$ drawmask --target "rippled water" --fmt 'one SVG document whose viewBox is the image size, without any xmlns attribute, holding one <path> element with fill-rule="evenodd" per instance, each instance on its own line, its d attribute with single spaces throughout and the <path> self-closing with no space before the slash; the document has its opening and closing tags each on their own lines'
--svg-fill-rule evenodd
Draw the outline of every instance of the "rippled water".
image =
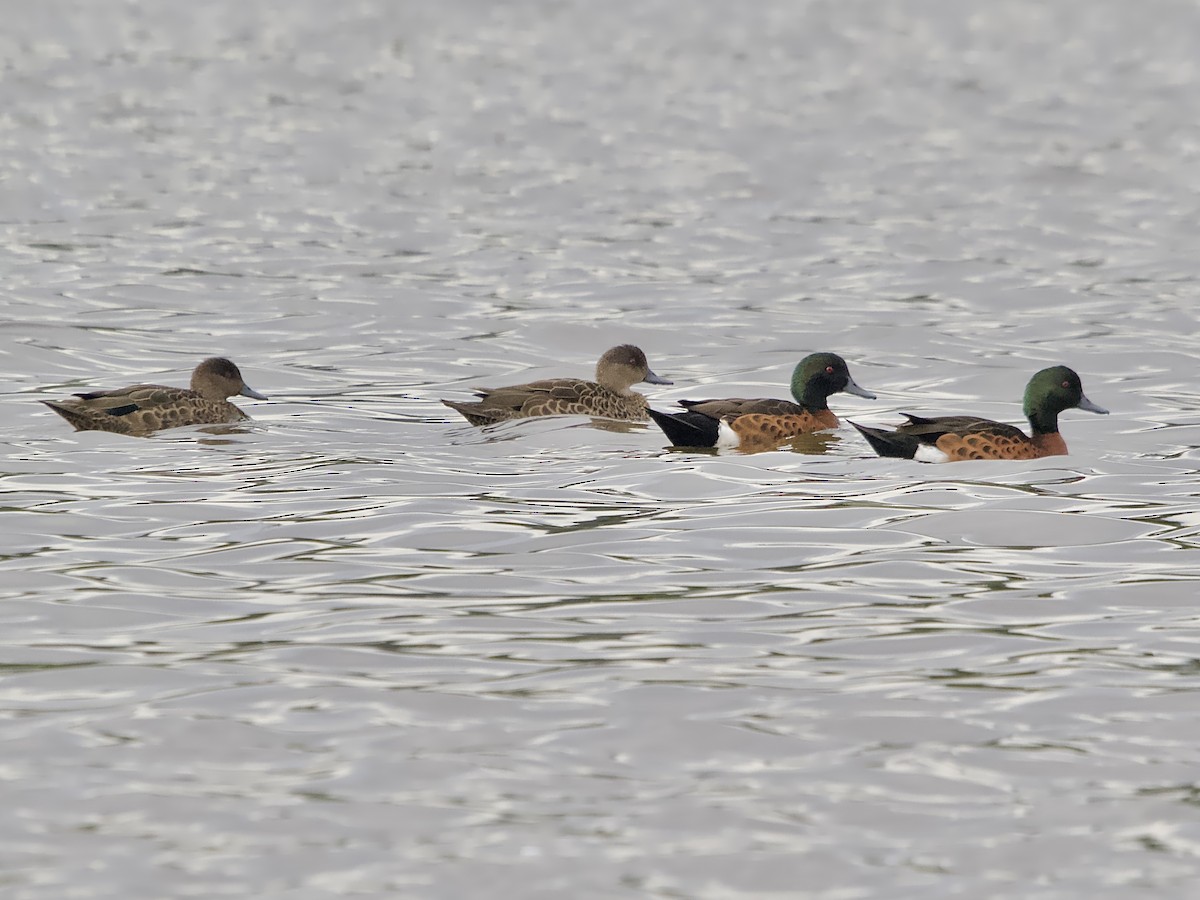
<svg viewBox="0 0 1200 900">
<path fill-rule="evenodd" d="M 0 719 L 0 880 L 6 897 L 1037 897 L 1185 896 L 1200 868 L 1200 617 L 1200 394 L 1197 375 L 1197 11 L 1190 3 L 775 2 L 261 3 L 154 4 L 47 0 L 8 20 L 3 35 L 4 347 Z M 850 429 L 756 455 L 672 452 L 654 427 L 547 418 L 475 430 L 437 402 L 481 384 L 589 373 L 605 347 L 635 341 L 674 388 L 646 388 L 660 407 L 695 395 L 784 395 L 793 364 L 810 350 L 837 350 L 877 402 L 836 395 L 835 411 L 867 423 L 897 422 L 897 411 L 972 412 L 1018 422 L 1024 382 L 1043 364 L 1069 363 L 1110 416 L 1063 415 L 1069 458 L 937 466 L 876 458 Z M 143 379 L 179 383 L 202 356 L 228 353 L 270 402 L 241 401 L 254 421 L 227 434 L 180 428 L 145 439 L 73 431 L 35 400 Z"/>
</svg>

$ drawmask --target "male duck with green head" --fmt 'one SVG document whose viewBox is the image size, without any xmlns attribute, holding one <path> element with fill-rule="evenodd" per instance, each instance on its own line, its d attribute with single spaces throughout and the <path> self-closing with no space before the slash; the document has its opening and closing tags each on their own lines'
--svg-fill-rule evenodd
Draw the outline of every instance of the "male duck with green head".
<svg viewBox="0 0 1200 900">
<path fill-rule="evenodd" d="M 687 408 L 687 412 L 670 414 L 649 409 L 649 414 L 675 446 L 733 448 L 748 450 L 773 449 L 791 437 L 839 427 L 839 420 L 828 407 L 828 396 L 843 391 L 872 400 L 876 396 L 855 383 L 843 358 L 831 352 L 813 353 L 801 360 L 794 369 L 790 386 L 794 401 L 771 399 L 679 400 L 679 404 Z"/>
<path fill-rule="evenodd" d="M 1023 460 L 1067 454 L 1067 446 L 1058 429 L 1058 415 L 1065 410 L 1075 408 L 1100 414 L 1109 413 L 1085 397 L 1079 375 L 1067 366 L 1053 366 L 1037 372 L 1028 383 L 1024 397 L 1024 412 L 1032 427 L 1030 436 L 1013 426 L 973 416 L 948 416 L 928 418 L 905 414 L 909 421 L 893 431 L 866 427 L 851 422 L 880 456 L 906 458 L 929 462 L 993 459 Z"/>
</svg>

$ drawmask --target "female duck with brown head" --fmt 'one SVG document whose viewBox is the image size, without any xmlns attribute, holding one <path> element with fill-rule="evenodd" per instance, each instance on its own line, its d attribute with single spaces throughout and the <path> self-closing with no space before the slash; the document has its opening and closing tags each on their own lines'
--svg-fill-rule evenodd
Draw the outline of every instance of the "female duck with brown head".
<svg viewBox="0 0 1200 900">
<path fill-rule="evenodd" d="M 63 401 L 41 401 L 63 417 L 78 430 L 99 430 L 132 435 L 145 435 L 157 430 L 188 425 L 232 423 L 249 417 L 226 398 L 237 395 L 266 400 L 266 396 L 248 387 L 235 363 L 225 358 L 215 357 L 204 360 L 193 371 L 189 389 L 152 384 L 140 384 L 114 390 L 99 390 L 76 394 Z"/>
<path fill-rule="evenodd" d="M 442 400 L 444 404 L 460 413 L 473 425 L 484 425 L 509 419 L 553 415 L 580 415 L 620 420 L 643 421 L 647 419 L 647 402 L 644 396 L 631 390 L 632 385 L 641 382 L 664 385 L 673 384 L 651 371 L 645 353 L 637 346 L 626 344 L 605 351 L 597 363 L 595 381 L 572 378 L 554 378 L 498 388 L 480 388 L 476 390 L 477 402 Z"/>
</svg>

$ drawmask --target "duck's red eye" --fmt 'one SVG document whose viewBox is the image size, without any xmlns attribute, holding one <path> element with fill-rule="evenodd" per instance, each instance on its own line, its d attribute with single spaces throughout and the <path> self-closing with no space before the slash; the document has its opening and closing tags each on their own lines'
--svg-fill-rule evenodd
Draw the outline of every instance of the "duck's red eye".
<svg viewBox="0 0 1200 900">
<path fill-rule="evenodd" d="M 1063 388 L 1068 388 L 1071 386 L 1070 385 L 1069 381 L 1065 381 L 1061 384 Z"/>
<path fill-rule="evenodd" d="M 831 366 L 827 366 L 825 370 L 827 374 L 833 374 L 834 370 L 835 369 Z"/>
</svg>

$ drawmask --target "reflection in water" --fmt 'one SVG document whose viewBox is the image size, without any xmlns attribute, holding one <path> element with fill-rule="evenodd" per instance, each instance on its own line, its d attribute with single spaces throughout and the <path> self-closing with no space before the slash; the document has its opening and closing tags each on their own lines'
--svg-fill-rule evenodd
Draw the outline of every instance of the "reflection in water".
<svg viewBox="0 0 1200 900">
<path fill-rule="evenodd" d="M 808 434 L 796 435 L 783 442 L 777 447 L 768 447 L 754 446 L 746 448 L 718 449 L 714 447 L 680 447 L 668 445 L 661 448 L 667 452 L 687 454 L 697 454 L 710 456 L 729 455 L 737 455 L 741 456 L 762 453 L 778 452 L 784 450 L 807 455 L 821 455 L 836 447 L 842 439 L 840 435 L 832 432 L 819 432 Z"/>
</svg>

